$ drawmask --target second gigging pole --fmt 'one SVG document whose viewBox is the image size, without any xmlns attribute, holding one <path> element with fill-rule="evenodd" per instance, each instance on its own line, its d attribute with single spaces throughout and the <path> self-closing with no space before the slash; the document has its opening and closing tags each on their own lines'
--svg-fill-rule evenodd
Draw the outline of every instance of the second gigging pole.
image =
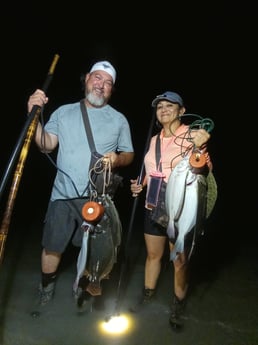
<svg viewBox="0 0 258 345">
<path fill-rule="evenodd" d="M 6 184 L 14 163 L 19 152 L 20 152 L 18 163 L 17 163 L 7 202 L 7 205 L 3 217 L 0 230 L 0 264 L 2 263 L 4 252 L 5 244 L 7 237 L 12 214 L 13 209 L 16 197 L 21 179 L 23 172 L 24 167 L 29 150 L 31 142 L 38 124 L 39 118 L 41 111 L 41 107 L 34 105 L 31 111 L 28 115 L 27 120 L 18 140 L 6 170 L 6 172 L 2 180 L 1 187 L 1 195 L 3 191 Z M 46 92 L 52 79 L 53 75 L 59 57 L 56 53 L 53 60 L 45 81 L 42 88 L 43 91 Z"/>
</svg>

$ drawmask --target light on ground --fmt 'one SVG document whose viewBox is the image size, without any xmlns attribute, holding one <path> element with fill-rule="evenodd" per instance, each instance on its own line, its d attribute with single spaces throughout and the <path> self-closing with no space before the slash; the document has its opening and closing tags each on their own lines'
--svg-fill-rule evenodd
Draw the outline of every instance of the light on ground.
<svg viewBox="0 0 258 345">
<path fill-rule="evenodd" d="M 100 326 L 102 331 L 109 334 L 124 334 L 128 332 L 132 327 L 132 322 L 130 318 L 128 316 L 124 315 L 114 315 L 116 316 L 112 316 L 107 320 L 103 321 Z"/>
</svg>

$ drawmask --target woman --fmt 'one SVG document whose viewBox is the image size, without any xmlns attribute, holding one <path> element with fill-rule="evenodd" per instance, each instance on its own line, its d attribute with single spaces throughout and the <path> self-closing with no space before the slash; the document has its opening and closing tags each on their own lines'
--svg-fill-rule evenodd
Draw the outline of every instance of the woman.
<svg viewBox="0 0 258 345">
<path fill-rule="evenodd" d="M 149 149 L 144 159 L 146 175 L 142 185 L 138 183 L 137 179 L 131 179 L 131 189 L 133 196 L 137 196 L 143 189 L 143 187 L 147 186 L 145 207 L 146 211 L 144 226 L 144 235 L 147 252 L 147 256 L 145 266 L 145 277 L 143 293 L 140 302 L 132 311 L 136 311 L 140 305 L 150 301 L 155 292 L 161 269 L 161 262 L 167 241 L 167 226 L 159 224 L 152 219 L 152 212 L 149 201 L 150 197 L 154 194 L 150 187 L 151 176 L 161 176 L 163 180 L 167 183 L 170 175 L 175 167 L 185 156 L 189 156 L 194 149 L 199 149 L 204 155 L 208 169 L 213 168 L 208 154 L 206 151 L 206 144 L 211 135 L 203 128 L 191 130 L 189 126 L 181 123 L 180 117 L 185 113 L 185 109 L 183 101 L 180 95 L 174 92 L 168 91 L 153 99 L 152 106 L 156 108 L 156 115 L 158 123 L 162 127 L 161 132 L 151 138 Z M 181 318 L 188 288 L 188 256 L 190 248 L 190 241 L 185 238 L 185 248 L 183 253 L 179 253 L 173 261 L 174 271 L 174 288 L 171 312 L 169 322 L 173 330 L 180 330 L 182 326 Z M 156 144 L 158 138 L 159 144 L 160 159 L 156 162 Z M 169 245 L 170 252 L 172 252 L 175 242 L 170 240 Z M 191 231 L 186 237 L 191 236 Z M 162 197 L 165 198 L 165 192 Z"/>
</svg>

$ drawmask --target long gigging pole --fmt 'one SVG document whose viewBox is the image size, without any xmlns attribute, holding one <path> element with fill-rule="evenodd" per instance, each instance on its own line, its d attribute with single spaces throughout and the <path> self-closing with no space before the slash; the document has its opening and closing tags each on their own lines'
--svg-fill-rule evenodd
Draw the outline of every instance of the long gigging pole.
<svg viewBox="0 0 258 345">
<path fill-rule="evenodd" d="M 28 115 L 28 117 L 24 127 L 20 135 L 8 165 L 4 176 L 1 183 L 1 192 L 0 196 L 2 196 L 3 191 L 7 182 L 10 172 L 18 154 L 20 152 L 19 158 L 14 175 L 9 194 L 7 201 L 7 205 L 3 217 L 0 230 L 0 264 L 2 263 L 4 254 L 5 244 L 7 237 L 13 209 L 16 197 L 21 179 L 24 167 L 30 146 L 33 137 L 39 120 L 39 116 L 41 112 L 41 107 L 34 105 L 31 111 Z M 56 53 L 53 60 L 47 76 L 42 88 L 43 91 L 46 92 L 52 79 L 53 75 L 59 57 Z"/>
<path fill-rule="evenodd" d="M 120 274 L 118 283 L 117 292 L 115 303 L 114 313 L 110 316 L 105 319 L 107 322 L 113 316 L 120 314 L 121 300 L 121 289 L 122 283 L 124 279 L 125 274 L 127 271 L 129 260 L 129 250 L 134 222 L 136 212 L 138 204 L 139 197 L 137 194 L 134 198 L 131 214 L 129 222 L 126 240 L 124 257 L 124 261 L 121 266 Z M 154 108 L 149 129 L 145 145 L 143 157 L 138 178 L 138 184 L 142 184 L 145 177 L 145 171 L 144 158 L 149 146 L 153 131 L 154 125 L 156 118 L 156 112 Z M 125 293 L 125 290 L 122 291 Z"/>
</svg>

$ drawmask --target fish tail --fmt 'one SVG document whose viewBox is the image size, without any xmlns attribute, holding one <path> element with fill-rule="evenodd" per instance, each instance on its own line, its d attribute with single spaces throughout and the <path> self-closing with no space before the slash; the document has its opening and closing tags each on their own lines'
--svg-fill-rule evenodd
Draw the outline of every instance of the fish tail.
<svg viewBox="0 0 258 345">
<path fill-rule="evenodd" d="M 177 259 L 178 253 L 183 253 L 184 249 L 184 239 L 183 241 L 179 239 L 178 238 L 175 244 L 173 249 L 170 254 L 170 261 L 175 261 L 173 260 Z"/>
</svg>

